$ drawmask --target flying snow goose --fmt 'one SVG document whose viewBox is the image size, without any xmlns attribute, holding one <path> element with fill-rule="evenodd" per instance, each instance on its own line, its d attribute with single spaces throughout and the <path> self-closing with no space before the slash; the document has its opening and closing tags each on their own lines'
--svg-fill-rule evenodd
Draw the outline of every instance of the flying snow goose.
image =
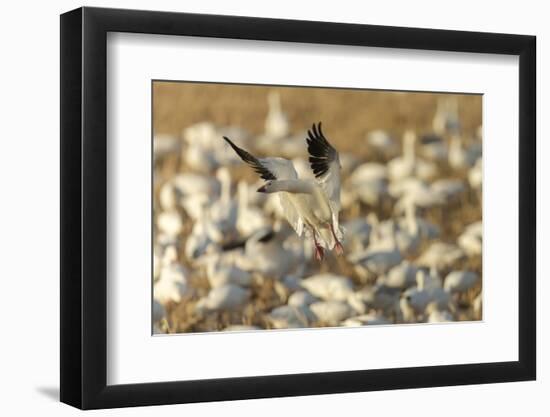
<svg viewBox="0 0 550 417">
<path fill-rule="evenodd" d="M 316 259 L 322 260 L 324 255 L 324 248 L 335 249 L 338 254 L 344 253 L 340 241 L 344 235 L 338 223 L 338 215 L 340 208 L 340 166 L 338 153 L 323 135 L 320 123 L 311 127 L 306 138 L 308 148 L 310 165 L 316 180 L 300 179 L 292 162 L 286 159 L 278 157 L 257 158 L 237 146 L 229 138 L 223 137 L 242 160 L 253 168 L 266 182 L 257 192 L 278 193 L 281 207 L 288 222 L 300 237 L 303 233 L 307 236 L 311 236 L 314 242 Z"/>
</svg>

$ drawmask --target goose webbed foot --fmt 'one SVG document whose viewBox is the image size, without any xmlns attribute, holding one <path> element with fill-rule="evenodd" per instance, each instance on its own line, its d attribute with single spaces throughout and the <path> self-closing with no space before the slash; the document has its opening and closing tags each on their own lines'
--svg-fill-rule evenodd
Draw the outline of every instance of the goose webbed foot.
<svg viewBox="0 0 550 417">
<path fill-rule="evenodd" d="M 318 241 L 315 232 L 315 230 L 312 226 L 312 235 L 314 244 L 315 252 L 315 257 L 317 261 L 321 262 L 324 258 L 324 248 L 320 245 Z"/>
<path fill-rule="evenodd" d="M 315 259 L 320 262 L 324 259 L 324 248 L 321 246 L 317 244 L 315 246 Z"/>
<path fill-rule="evenodd" d="M 335 249 L 337 255 L 339 256 L 343 255 L 344 251 L 344 249 L 341 243 L 338 239 L 334 230 L 333 224 L 329 222 L 328 227 L 330 230 L 335 241 L 334 249 Z"/>
<path fill-rule="evenodd" d="M 344 249 L 341 243 L 337 240 L 336 241 L 334 248 L 336 252 L 337 255 L 340 256 L 344 254 Z"/>
</svg>

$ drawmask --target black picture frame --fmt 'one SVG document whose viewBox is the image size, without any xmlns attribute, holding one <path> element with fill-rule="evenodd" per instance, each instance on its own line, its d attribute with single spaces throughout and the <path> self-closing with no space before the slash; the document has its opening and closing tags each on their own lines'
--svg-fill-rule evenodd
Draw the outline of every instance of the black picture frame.
<svg viewBox="0 0 550 417">
<path fill-rule="evenodd" d="M 83 7 L 61 15 L 61 178 L 61 353 L 61 401 L 79 408 L 86 409 L 290 396 L 532 380 L 536 378 L 536 60 L 536 40 L 533 36 L 303 21 L 244 17 L 94 8 Z M 514 55 L 519 56 L 519 320 L 519 361 L 506 362 L 266 376 L 121 385 L 106 385 L 107 342 L 106 338 L 107 320 L 106 304 L 107 290 L 106 244 L 107 240 L 107 180 L 106 41 L 108 32 L 120 32 L 328 44 Z"/>
</svg>

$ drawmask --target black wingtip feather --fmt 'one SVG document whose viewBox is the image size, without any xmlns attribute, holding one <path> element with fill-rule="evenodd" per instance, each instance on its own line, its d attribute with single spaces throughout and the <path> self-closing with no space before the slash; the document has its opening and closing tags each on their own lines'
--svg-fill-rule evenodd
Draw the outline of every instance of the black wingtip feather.
<svg viewBox="0 0 550 417">
<path fill-rule="evenodd" d="M 329 169 L 329 165 L 336 157 L 337 153 L 336 151 L 327 140 L 322 131 L 322 124 L 320 121 L 317 125 L 313 124 L 310 130 L 308 130 L 308 136 L 306 140 L 308 147 L 308 152 L 310 155 L 309 159 L 310 165 L 315 177 L 319 177 L 325 174 Z"/>
<path fill-rule="evenodd" d="M 261 178 L 265 180 L 276 180 L 275 175 L 264 166 L 262 164 L 258 159 L 243 149 L 240 148 L 236 145 L 228 138 L 224 135 L 223 138 L 233 149 L 242 160 L 254 169 L 255 172 L 260 175 Z"/>
</svg>

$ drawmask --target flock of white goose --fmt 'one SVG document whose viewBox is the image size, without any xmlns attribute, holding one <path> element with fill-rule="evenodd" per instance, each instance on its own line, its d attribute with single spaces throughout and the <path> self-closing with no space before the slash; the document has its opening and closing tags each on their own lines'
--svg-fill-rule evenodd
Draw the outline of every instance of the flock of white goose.
<svg viewBox="0 0 550 417">
<path fill-rule="evenodd" d="M 293 134 L 277 93 L 268 95 L 269 108 L 263 135 L 253 136 L 243 128 L 204 122 L 187 127 L 180 136 L 154 135 L 154 201 L 153 324 L 155 333 L 163 333 L 331 326 L 357 326 L 398 323 L 441 322 L 481 319 L 481 284 L 482 227 L 481 218 L 481 129 L 468 136 L 462 133 L 457 105 L 450 95 L 440 99 L 433 121 L 433 132 L 419 137 L 413 130 L 406 130 L 401 141 L 382 129 L 367 132 L 365 137 L 354 139 L 373 156 L 364 160 L 352 153 L 337 153 L 318 126 Z M 296 208 L 295 196 L 309 196 L 310 213 Z M 294 167 L 291 177 L 285 177 L 279 161 Z M 337 136 L 337 127 L 322 126 Z M 468 216 L 458 216 L 468 209 Z"/>
</svg>

